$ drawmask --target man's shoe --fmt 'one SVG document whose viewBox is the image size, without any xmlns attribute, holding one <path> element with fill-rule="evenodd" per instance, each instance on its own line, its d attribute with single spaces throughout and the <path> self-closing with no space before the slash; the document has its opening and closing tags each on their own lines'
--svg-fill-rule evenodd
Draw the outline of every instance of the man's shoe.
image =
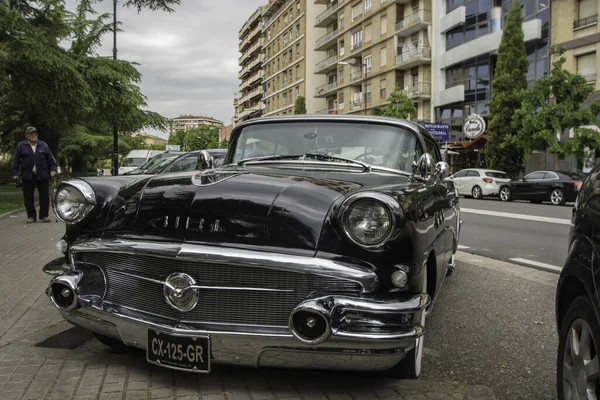
<svg viewBox="0 0 600 400">
<path fill-rule="evenodd" d="M 36 222 L 34 218 L 28 218 L 27 221 L 27 223 L 32 223 Z"/>
<path fill-rule="evenodd" d="M 42 220 L 41 221 L 48 223 L 51 222 L 50 218 L 48 217 L 44 217 L 40 219 Z"/>
</svg>

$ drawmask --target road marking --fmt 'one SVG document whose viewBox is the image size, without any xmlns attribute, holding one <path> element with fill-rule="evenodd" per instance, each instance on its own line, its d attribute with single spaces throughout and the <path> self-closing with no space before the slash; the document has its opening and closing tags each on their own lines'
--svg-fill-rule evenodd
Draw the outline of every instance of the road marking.
<svg viewBox="0 0 600 400">
<path fill-rule="evenodd" d="M 461 212 L 476 214 L 493 216 L 516 219 L 550 223 L 567 225 L 571 225 L 571 220 L 567 219 L 547 217 L 519 214 L 510 213 L 487 210 L 476 209 L 468 208 L 460 208 Z"/>
<path fill-rule="evenodd" d="M 525 259 L 521 258 L 511 258 L 508 260 L 520 263 L 527 264 L 548 270 L 554 272 L 561 272 L 562 268 L 557 266 L 532 260 Z"/>
<path fill-rule="evenodd" d="M 468 246 L 460 245 L 460 244 L 456 247 L 460 250 L 469 249 L 471 248 Z"/>
</svg>

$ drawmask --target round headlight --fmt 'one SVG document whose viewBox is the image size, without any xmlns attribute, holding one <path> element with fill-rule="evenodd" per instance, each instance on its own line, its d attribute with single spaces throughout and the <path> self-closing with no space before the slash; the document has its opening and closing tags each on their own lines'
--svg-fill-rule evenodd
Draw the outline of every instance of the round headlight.
<svg viewBox="0 0 600 400">
<path fill-rule="evenodd" d="M 54 208 L 58 217 L 65 223 L 74 223 L 82 220 L 96 203 L 95 195 L 92 188 L 86 183 L 77 181 L 64 184 L 56 191 L 54 200 Z"/>
<path fill-rule="evenodd" d="M 345 230 L 349 237 L 360 245 L 371 246 L 377 245 L 386 240 L 392 231 L 394 223 L 392 214 L 388 207 L 376 200 L 370 199 L 362 199 L 353 203 L 347 211 L 343 222 Z"/>
</svg>

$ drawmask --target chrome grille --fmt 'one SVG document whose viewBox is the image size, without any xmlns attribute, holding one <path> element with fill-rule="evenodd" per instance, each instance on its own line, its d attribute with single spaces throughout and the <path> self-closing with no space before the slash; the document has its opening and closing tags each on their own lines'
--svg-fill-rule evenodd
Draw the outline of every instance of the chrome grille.
<svg viewBox="0 0 600 400">
<path fill-rule="evenodd" d="M 105 301 L 125 307 L 184 322 L 199 322 L 277 326 L 287 326 L 289 314 L 298 303 L 315 291 L 330 294 L 360 295 L 360 287 L 359 283 L 328 277 L 255 267 L 240 266 L 225 264 L 202 263 L 152 256 L 91 252 L 76 254 L 76 261 L 95 264 L 105 272 L 107 279 L 107 290 Z M 200 290 L 200 300 L 193 310 L 184 313 L 176 310 L 169 306 L 164 297 L 162 284 L 142 279 L 142 277 L 163 281 L 173 272 L 181 272 L 192 276 L 199 285 L 210 286 L 247 287 L 292 290 L 287 292 L 260 292 L 237 290 L 216 290 L 204 289 Z M 126 271 L 128 275 L 123 274 L 118 271 Z"/>
</svg>

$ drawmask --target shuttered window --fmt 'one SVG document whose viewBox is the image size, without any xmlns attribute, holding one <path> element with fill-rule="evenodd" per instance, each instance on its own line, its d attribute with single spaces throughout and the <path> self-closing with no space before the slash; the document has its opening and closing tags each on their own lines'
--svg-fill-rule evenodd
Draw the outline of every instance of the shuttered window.
<svg viewBox="0 0 600 400">
<path fill-rule="evenodd" d="M 578 19 L 584 19 L 591 16 L 597 15 L 598 11 L 598 0 L 579 0 L 578 5 L 579 10 L 578 11 Z"/>
<path fill-rule="evenodd" d="M 588 80 L 595 80 L 596 74 L 596 53 L 594 52 L 583 55 L 577 57 L 577 70 L 578 74 L 582 75 Z"/>
</svg>

